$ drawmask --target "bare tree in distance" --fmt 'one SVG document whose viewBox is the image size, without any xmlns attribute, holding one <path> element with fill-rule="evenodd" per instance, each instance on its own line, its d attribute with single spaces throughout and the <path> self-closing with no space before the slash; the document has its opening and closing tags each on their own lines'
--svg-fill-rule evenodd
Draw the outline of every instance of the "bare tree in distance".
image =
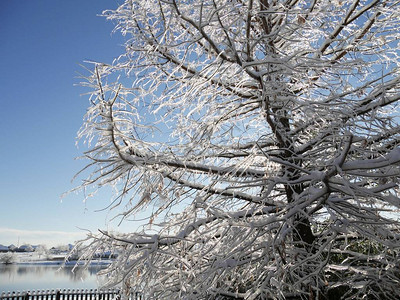
<svg viewBox="0 0 400 300">
<path fill-rule="evenodd" d="M 90 161 L 82 173 L 87 175 L 79 188 L 92 190 L 110 185 L 116 193 L 111 208 L 119 207 L 123 210 L 117 217 L 124 223 L 143 210 L 150 211 L 146 227 L 131 233 L 106 232 L 91 235 L 84 257 L 91 257 L 97 249 L 114 248 L 120 253 L 118 259 L 105 271 L 110 275 L 108 285 L 119 284 L 142 292 L 146 298 L 155 299 L 332 299 L 399 299 L 399 252 L 400 243 L 399 198 L 400 127 L 399 123 L 400 75 L 399 70 L 400 2 L 392 0 L 285 0 L 127 0 L 117 8 L 103 13 L 126 38 L 125 51 L 113 64 L 95 63 L 83 85 L 89 86 L 91 104 L 78 137 L 89 144 L 84 156 Z"/>
</svg>

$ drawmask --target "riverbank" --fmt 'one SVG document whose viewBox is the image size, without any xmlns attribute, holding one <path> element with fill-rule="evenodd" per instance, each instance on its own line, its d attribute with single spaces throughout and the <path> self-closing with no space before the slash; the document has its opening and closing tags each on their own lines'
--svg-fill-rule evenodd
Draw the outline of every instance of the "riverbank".
<svg viewBox="0 0 400 300">
<path fill-rule="evenodd" d="M 70 260 L 66 260 L 68 253 L 62 253 L 55 255 L 47 254 L 49 255 L 38 254 L 34 252 L 27 253 L 6 253 L 2 255 L 9 255 L 9 258 L 1 263 L 0 264 L 4 264 L 9 265 L 9 264 L 22 265 L 74 265 L 79 264 L 77 265 L 82 265 L 86 264 L 86 261 Z M 98 259 L 90 261 L 90 265 L 107 265 L 113 262 L 111 259 Z"/>
</svg>

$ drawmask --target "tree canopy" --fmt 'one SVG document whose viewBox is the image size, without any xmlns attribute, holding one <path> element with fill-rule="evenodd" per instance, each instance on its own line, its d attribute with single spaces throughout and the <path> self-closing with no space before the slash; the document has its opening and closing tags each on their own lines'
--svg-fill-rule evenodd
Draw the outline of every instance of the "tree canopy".
<svg viewBox="0 0 400 300">
<path fill-rule="evenodd" d="M 392 0 L 127 0 L 115 10 L 107 10 L 103 13 L 126 38 L 125 51 L 111 64 L 95 63 L 84 83 L 91 90 L 89 107 L 79 137 L 88 143 L 86 176 L 80 188 L 92 190 L 111 185 L 116 193 L 111 207 L 122 207 L 121 222 L 128 220 L 142 209 L 150 209 L 146 227 L 128 234 L 103 231 L 92 235 L 85 255 L 90 257 L 98 248 L 114 247 L 119 253 L 118 259 L 107 269 L 111 283 L 141 291 L 145 297 L 163 299 L 284 299 L 293 296 L 308 299 L 323 299 L 327 297 L 393 299 L 399 298 L 399 183 L 400 141 L 399 110 L 400 91 L 399 54 L 400 2 Z"/>
</svg>

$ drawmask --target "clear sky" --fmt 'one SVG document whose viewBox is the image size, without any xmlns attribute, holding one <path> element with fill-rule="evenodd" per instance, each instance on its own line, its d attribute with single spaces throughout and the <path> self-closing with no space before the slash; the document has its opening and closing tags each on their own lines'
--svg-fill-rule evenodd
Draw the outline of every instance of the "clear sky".
<svg viewBox="0 0 400 300">
<path fill-rule="evenodd" d="M 85 204 L 82 194 L 72 194 L 61 200 L 62 194 L 80 183 L 71 183 L 72 176 L 83 166 L 83 162 L 73 159 L 81 154 L 84 149 L 75 147 L 76 134 L 82 123 L 84 114 L 89 102 L 87 96 L 81 96 L 85 89 L 74 85 L 80 82 L 77 74 L 86 72 L 80 65 L 86 60 L 91 60 L 109 63 L 122 52 L 123 39 L 118 33 L 110 34 L 115 25 L 98 15 L 105 9 L 115 9 L 121 1 L 111 0 L 0 0 L 0 7 L 0 165 L 0 243 L 5 245 L 23 243 L 57 245 L 73 241 L 85 234 L 79 228 L 94 230 L 105 227 L 106 214 L 93 212 L 109 204 L 109 197 L 101 195 Z"/>
</svg>

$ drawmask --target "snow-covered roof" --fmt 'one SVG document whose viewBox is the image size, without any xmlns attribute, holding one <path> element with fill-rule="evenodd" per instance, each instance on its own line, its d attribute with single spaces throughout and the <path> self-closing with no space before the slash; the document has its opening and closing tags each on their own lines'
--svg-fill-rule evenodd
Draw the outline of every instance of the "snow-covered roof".
<svg viewBox="0 0 400 300">
<path fill-rule="evenodd" d="M 10 250 L 14 250 L 18 248 L 14 245 L 12 244 L 8 246 L 9 251 Z"/>
<path fill-rule="evenodd" d="M 24 251 L 32 251 L 35 249 L 30 245 L 22 245 L 17 249 Z"/>
</svg>

